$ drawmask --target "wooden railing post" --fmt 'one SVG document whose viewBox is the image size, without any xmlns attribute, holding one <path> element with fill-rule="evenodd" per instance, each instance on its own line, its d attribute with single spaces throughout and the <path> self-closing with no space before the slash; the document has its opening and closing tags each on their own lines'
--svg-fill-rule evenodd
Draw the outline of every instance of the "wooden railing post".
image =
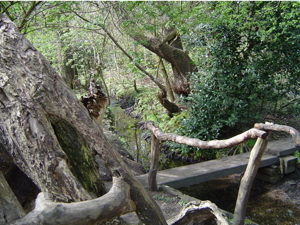
<svg viewBox="0 0 300 225">
<path fill-rule="evenodd" d="M 151 141 L 151 157 L 150 168 L 148 176 L 148 184 L 150 191 L 156 191 L 158 190 L 156 178 L 158 164 L 159 162 L 159 141 L 153 133 L 152 132 Z"/>
<path fill-rule="evenodd" d="M 246 208 L 249 196 L 252 186 L 254 180 L 256 176 L 261 160 L 263 154 L 268 144 L 267 136 L 265 139 L 259 138 L 257 140 L 255 144 L 255 145 L 251 151 L 249 161 L 243 177 L 240 184 L 238 195 L 235 208 L 234 215 L 233 225 L 244 225 L 244 221 L 246 214 Z"/>
</svg>

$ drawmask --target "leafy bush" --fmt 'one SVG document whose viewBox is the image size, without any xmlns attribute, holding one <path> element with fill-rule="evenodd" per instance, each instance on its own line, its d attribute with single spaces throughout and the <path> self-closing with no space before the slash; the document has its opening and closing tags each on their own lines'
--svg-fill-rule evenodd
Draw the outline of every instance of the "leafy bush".
<svg viewBox="0 0 300 225">
<path fill-rule="evenodd" d="M 190 137 L 208 140 L 233 136 L 236 129 L 245 125 L 248 130 L 248 124 L 262 120 L 264 115 L 275 115 L 284 111 L 297 113 L 299 108 L 299 74 L 300 70 L 299 55 L 300 44 L 299 40 L 300 30 L 299 24 L 296 20 L 298 3 L 250 2 L 214 2 L 206 5 L 202 13 L 198 14 L 205 17 L 191 21 L 196 28 L 190 30 L 186 37 L 193 37 L 185 40 L 189 47 L 195 50 L 195 61 L 199 68 L 198 72 L 191 75 L 190 81 L 191 87 L 191 94 L 186 100 L 191 106 L 187 118 L 181 121 L 180 133 Z M 181 148 L 184 153 L 200 151 L 186 146 Z M 208 150 L 210 156 L 218 155 L 214 151 Z M 201 150 L 199 154 L 203 156 L 205 151 Z M 287 103 L 289 107 L 284 107 Z"/>
</svg>

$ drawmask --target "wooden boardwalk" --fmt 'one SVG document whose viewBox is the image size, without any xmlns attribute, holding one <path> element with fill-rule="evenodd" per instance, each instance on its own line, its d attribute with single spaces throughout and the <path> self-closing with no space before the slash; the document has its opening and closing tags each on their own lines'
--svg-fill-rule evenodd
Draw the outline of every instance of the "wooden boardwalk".
<svg viewBox="0 0 300 225">
<path fill-rule="evenodd" d="M 192 185 L 222 177 L 237 173 L 243 172 L 246 168 L 250 154 L 249 152 L 241 154 L 218 159 L 174 168 L 160 171 L 158 171 L 157 176 L 157 185 L 167 185 L 176 188 Z M 266 152 L 263 156 L 260 165 L 260 167 L 270 166 L 279 162 L 279 157 L 292 154 L 297 148 L 294 147 L 292 140 L 288 141 L 288 140 L 283 143 L 282 141 L 274 142 L 270 142 L 266 150 Z M 147 184 L 148 174 L 137 176 L 137 178 L 145 187 L 149 186 Z"/>
</svg>

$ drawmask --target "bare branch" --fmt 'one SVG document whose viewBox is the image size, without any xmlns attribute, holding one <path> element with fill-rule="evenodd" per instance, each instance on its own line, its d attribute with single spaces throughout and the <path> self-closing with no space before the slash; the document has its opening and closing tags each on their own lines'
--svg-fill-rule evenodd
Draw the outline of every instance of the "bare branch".
<svg viewBox="0 0 300 225">
<path fill-rule="evenodd" d="M 15 4 L 19 3 L 17 2 L 10 2 L 9 1 L 10 5 L 5 6 L 5 4 L 1 2 L 0 3 L 0 7 L 2 8 L 1 12 L 7 15 L 10 19 L 11 20 L 13 21 L 15 18 L 10 15 L 9 8 Z"/>
</svg>

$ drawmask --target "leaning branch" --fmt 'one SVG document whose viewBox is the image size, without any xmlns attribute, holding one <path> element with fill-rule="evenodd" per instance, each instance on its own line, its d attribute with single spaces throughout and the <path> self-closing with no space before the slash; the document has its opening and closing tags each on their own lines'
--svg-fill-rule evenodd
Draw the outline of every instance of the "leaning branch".
<svg viewBox="0 0 300 225">
<path fill-rule="evenodd" d="M 163 133 L 161 129 L 154 125 L 154 123 L 150 121 L 146 121 L 148 122 L 145 122 L 144 126 L 151 131 L 156 137 L 157 138 L 162 141 L 172 141 L 177 143 L 184 144 L 204 149 L 221 148 L 231 147 L 235 145 L 239 144 L 249 139 L 258 138 L 258 137 L 264 139 L 266 138 L 267 134 L 266 132 L 258 129 L 254 128 L 248 130 L 243 133 L 226 140 L 221 140 L 203 141 L 195 138 L 191 138 L 174 134 L 168 133 Z"/>
<path fill-rule="evenodd" d="M 289 133 L 292 137 L 295 143 L 295 147 L 296 146 L 300 147 L 300 133 L 294 128 L 289 126 L 283 125 L 274 124 L 270 123 L 262 124 L 264 123 L 257 123 L 253 126 L 256 128 L 261 130 L 272 131 L 276 131 Z"/>
<path fill-rule="evenodd" d="M 90 225 L 130 212 L 135 211 L 136 207 L 132 200 L 130 198 L 130 186 L 121 179 L 123 178 L 114 178 L 113 186 L 108 193 L 98 198 L 91 200 L 72 203 L 55 203 L 50 200 L 46 193 L 43 192 L 39 194 L 36 200 L 36 205 L 34 210 L 23 218 L 11 223 L 11 225 L 27 225 L 29 224 L 34 225 L 43 224 L 54 225 L 58 224 L 65 225 L 82 225 L 80 224 Z"/>
</svg>

